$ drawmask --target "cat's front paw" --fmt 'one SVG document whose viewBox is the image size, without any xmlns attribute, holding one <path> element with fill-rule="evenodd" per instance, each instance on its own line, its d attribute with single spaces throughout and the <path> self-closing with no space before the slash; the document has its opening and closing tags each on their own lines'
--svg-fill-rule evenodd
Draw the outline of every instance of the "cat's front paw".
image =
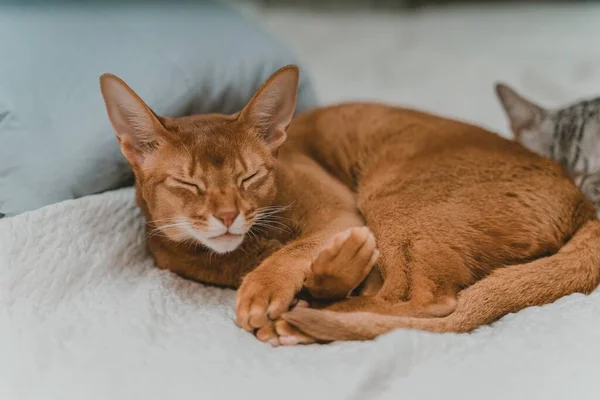
<svg viewBox="0 0 600 400">
<path fill-rule="evenodd" d="M 305 285 L 313 297 L 324 299 L 345 298 L 364 280 L 371 271 L 379 256 L 379 252 L 376 247 L 375 237 L 367 227 L 355 227 L 334 235 L 316 257 L 311 266 L 312 272 Z"/>
<path fill-rule="evenodd" d="M 262 328 L 257 330 L 256 336 L 260 341 L 268 343 L 273 347 L 277 347 L 281 345 L 286 346 L 315 343 L 317 341 L 314 338 L 302 332 L 295 328 L 286 321 L 280 318 L 275 321 L 272 321 Z M 291 309 L 298 307 L 308 307 L 308 302 L 301 300 Z"/>
<path fill-rule="evenodd" d="M 287 311 L 294 300 L 296 294 L 301 288 L 302 282 L 295 282 L 287 276 L 259 268 L 246 276 L 237 292 L 236 303 L 235 307 L 238 325 L 248 331 L 261 328 L 267 325 L 272 321 L 278 318 L 283 312 Z"/>
</svg>

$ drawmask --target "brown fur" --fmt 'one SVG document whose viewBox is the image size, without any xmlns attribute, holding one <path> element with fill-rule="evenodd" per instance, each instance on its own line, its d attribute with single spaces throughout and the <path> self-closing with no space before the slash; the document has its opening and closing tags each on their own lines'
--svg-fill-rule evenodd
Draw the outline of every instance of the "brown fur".
<svg viewBox="0 0 600 400">
<path fill-rule="evenodd" d="M 379 265 L 384 281 L 382 288 L 375 296 L 351 299 L 334 305 L 327 311 L 298 308 L 282 317 L 305 333 L 322 340 L 369 339 L 396 328 L 413 328 L 439 332 L 466 332 L 528 306 L 546 304 L 573 292 L 591 293 L 600 281 L 600 226 L 591 203 L 576 189 L 561 167 L 526 150 L 519 145 L 477 127 L 414 111 L 370 104 L 353 104 L 323 109 L 298 117 L 289 129 L 289 135 L 332 173 L 357 192 L 359 208 L 376 237 L 381 254 Z"/>
<path fill-rule="evenodd" d="M 374 239 L 365 252 L 347 257 L 344 265 L 331 261 L 326 268 L 316 259 L 322 249 L 330 248 L 337 235 L 353 227 L 363 226 L 364 222 L 356 207 L 355 195 L 304 153 L 280 149 L 294 111 L 298 72 L 297 67 L 286 67 L 269 79 L 240 113 L 233 115 L 202 115 L 175 119 L 157 116 L 121 79 L 109 74 L 101 76 L 101 87 L 111 122 L 116 132 L 123 153 L 130 163 L 136 176 L 136 199 L 147 220 L 147 245 L 157 265 L 190 279 L 221 286 L 240 287 L 236 306 L 239 324 L 249 330 L 263 327 L 288 309 L 298 292 L 304 287 L 321 297 L 336 297 L 351 291 L 363 280 L 373 265 Z M 245 218 L 243 242 L 233 249 L 225 248 L 207 233 L 217 225 L 221 234 L 232 218 L 237 213 Z M 349 230 L 345 240 L 357 249 L 366 244 L 370 232 Z M 345 276 L 332 285 L 331 275 L 341 276 L 340 267 L 348 268 Z M 261 172 L 246 186 L 242 179 L 255 171 Z"/>
<path fill-rule="evenodd" d="M 533 154 L 517 144 L 473 126 L 414 111 L 373 104 L 347 104 L 310 111 L 292 121 L 298 70 L 289 66 L 272 75 L 241 113 L 232 116 L 212 115 L 174 119 L 158 117 L 118 78 L 106 75 L 101 79 L 103 94 L 122 149 L 136 173 L 137 200 L 148 220 L 148 246 L 158 265 L 197 281 L 239 288 L 236 304 L 238 323 L 247 330 L 257 329 L 258 339 L 283 344 L 307 343 L 315 339 L 366 339 L 398 327 L 417 328 L 439 331 L 467 331 L 527 306 L 544 304 L 572 292 L 590 292 L 600 281 L 600 228 L 592 206 L 577 190 L 558 165 Z M 280 319 L 304 286 L 316 297 L 344 297 L 365 278 L 378 256 L 368 230 L 352 229 L 366 222 L 376 238 L 381 256 L 359 296 L 335 303 L 323 311 L 297 307 Z M 245 229 L 260 226 L 261 232 L 246 231 L 240 245 L 228 251 L 206 236 L 212 216 L 229 225 L 237 213 L 246 217 Z M 165 222 L 182 215 L 193 222 L 194 236 L 180 226 L 166 227 Z M 277 207 L 277 218 L 261 225 L 260 207 Z M 258 170 L 262 171 L 248 188 L 240 180 Z M 220 251 L 219 255 L 198 243 L 197 235 Z"/>
</svg>

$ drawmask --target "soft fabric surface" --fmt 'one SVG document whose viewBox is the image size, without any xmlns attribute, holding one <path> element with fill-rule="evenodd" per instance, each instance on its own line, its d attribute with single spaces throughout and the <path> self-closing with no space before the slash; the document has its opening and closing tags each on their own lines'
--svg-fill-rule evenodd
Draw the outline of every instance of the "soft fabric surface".
<svg viewBox="0 0 600 400">
<path fill-rule="evenodd" d="M 266 78 L 277 69 L 296 60 L 290 51 L 255 24 L 244 19 L 227 7 L 206 0 L 197 2 L 164 2 L 141 6 L 138 1 L 74 2 L 48 0 L 35 5 L 28 1 L 21 5 L 0 5 L 0 156 L 0 213 L 12 215 L 63 200 L 117 188 L 132 181 L 131 171 L 120 152 L 100 94 L 98 79 L 102 73 L 111 72 L 121 77 L 159 114 L 173 116 L 202 112 L 238 112 Z M 313 106 L 315 101 L 304 75 L 299 94 L 299 110 Z"/>
<path fill-rule="evenodd" d="M 155 268 L 142 247 L 142 223 L 129 189 L 65 202 L 0 222 L 0 399 L 14 400 L 247 399 L 351 399 L 543 400 L 597 399 L 600 388 L 597 365 L 600 359 L 600 295 L 574 295 L 544 307 L 527 309 L 469 335 L 440 335 L 403 331 L 393 332 L 374 342 L 273 349 L 238 329 L 232 321 L 234 292 L 191 283 Z M 507 133 L 507 124 L 491 91 L 492 80 L 502 78 L 548 105 L 557 105 L 581 95 L 597 95 L 600 88 L 600 69 L 592 67 L 600 61 L 600 7 L 524 11 L 512 10 L 499 14 L 478 11 L 417 13 L 410 16 L 315 16 L 291 12 L 261 14 L 275 32 L 285 37 L 307 62 L 325 102 L 353 98 L 375 98 L 409 104 L 473 120 Z"/>
<path fill-rule="evenodd" d="M 600 388 L 596 367 L 600 358 L 600 294 L 574 295 L 546 307 L 529 309 L 505 318 L 494 325 L 466 335 L 436 335 L 420 332 L 396 331 L 373 342 L 273 349 L 235 326 L 233 313 L 234 291 L 201 286 L 154 267 L 144 248 L 142 237 L 143 222 L 135 206 L 131 188 L 61 203 L 0 221 L 0 399 L 86 400 L 173 399 L 349 399 L 567 399 L 597 399 Z"/>
<path fill-rule="evenodd" d="M 548 108 L 562 106 L 579 98 L 597 97 L 600 93 L 600 4 L 596 2 L 566 2 L 549 6 L 538 1 L 528 5 L 521 1 L 496 5 L 441 7 L 406 13 L 312 12 L 308 9 L 274 8 L 267 12 L 258 8 L 252 15 L 293 48 L 310 72 L 320 101 L 325 104 L 353 99 L 365 99 L 403 104 L 470 121 L 492 129 L 505 135 L 509 135 L 509 125 L 494 94 L 493 86 L 496 81 L 502 80 Z"/>
</svg>

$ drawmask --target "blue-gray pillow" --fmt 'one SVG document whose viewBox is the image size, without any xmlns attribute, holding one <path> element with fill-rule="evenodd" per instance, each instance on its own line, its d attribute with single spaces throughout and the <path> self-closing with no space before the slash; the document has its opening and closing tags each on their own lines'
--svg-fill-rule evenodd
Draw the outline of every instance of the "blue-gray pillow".
<svg viewBox="0 0 600 400">
<path fill-rule="evenodd" d="M 9 216 L 56 202 L 124 186 L 132 181 L 131 171 L 120 152 L 108 120 L 99 90 L 98 77 L 105 72 L 111 72 L 123 78 L 159 114 L 173 116 L 203 112 L 231 113 L 240 110 L 263 81 L 278 68 L 296 61 L 286 47 L 226 6 L 206 2 L 169 5 L 169 3 L 138 6 L 139 2 L 111 2 L 105 6 L 88 6 L 47 4 L 39 6 L 24 5 L 2 6 L 0 10 L 0 107 L 0 213 Z M 307 78 L 302 76 L 297 107 L 299 111 L 314 105 L 315 100 Z"/>
</svg>

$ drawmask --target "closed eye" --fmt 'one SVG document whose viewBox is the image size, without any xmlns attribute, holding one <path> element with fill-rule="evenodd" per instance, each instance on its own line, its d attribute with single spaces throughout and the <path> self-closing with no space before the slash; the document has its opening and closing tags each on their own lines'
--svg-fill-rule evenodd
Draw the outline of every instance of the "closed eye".
<svg viewBox="0 0 600 400">
<path fill-rule="evenodd" d="M 243 184 L 247 183 L 251 180 L 258 175 L 258 171 L 256 172 L 255 172 L 250 175 L 249 175 L 242 179 L 241 183 Z"/>
<path fill-rule="evenodd" d="M 186 181 L 176 178 L 170 178 L 179 185 L 184 186 L 190 189 L 192 189 L 199 193 L 202 192 L 202 189 L 198 184 Z"/>
</svg>

